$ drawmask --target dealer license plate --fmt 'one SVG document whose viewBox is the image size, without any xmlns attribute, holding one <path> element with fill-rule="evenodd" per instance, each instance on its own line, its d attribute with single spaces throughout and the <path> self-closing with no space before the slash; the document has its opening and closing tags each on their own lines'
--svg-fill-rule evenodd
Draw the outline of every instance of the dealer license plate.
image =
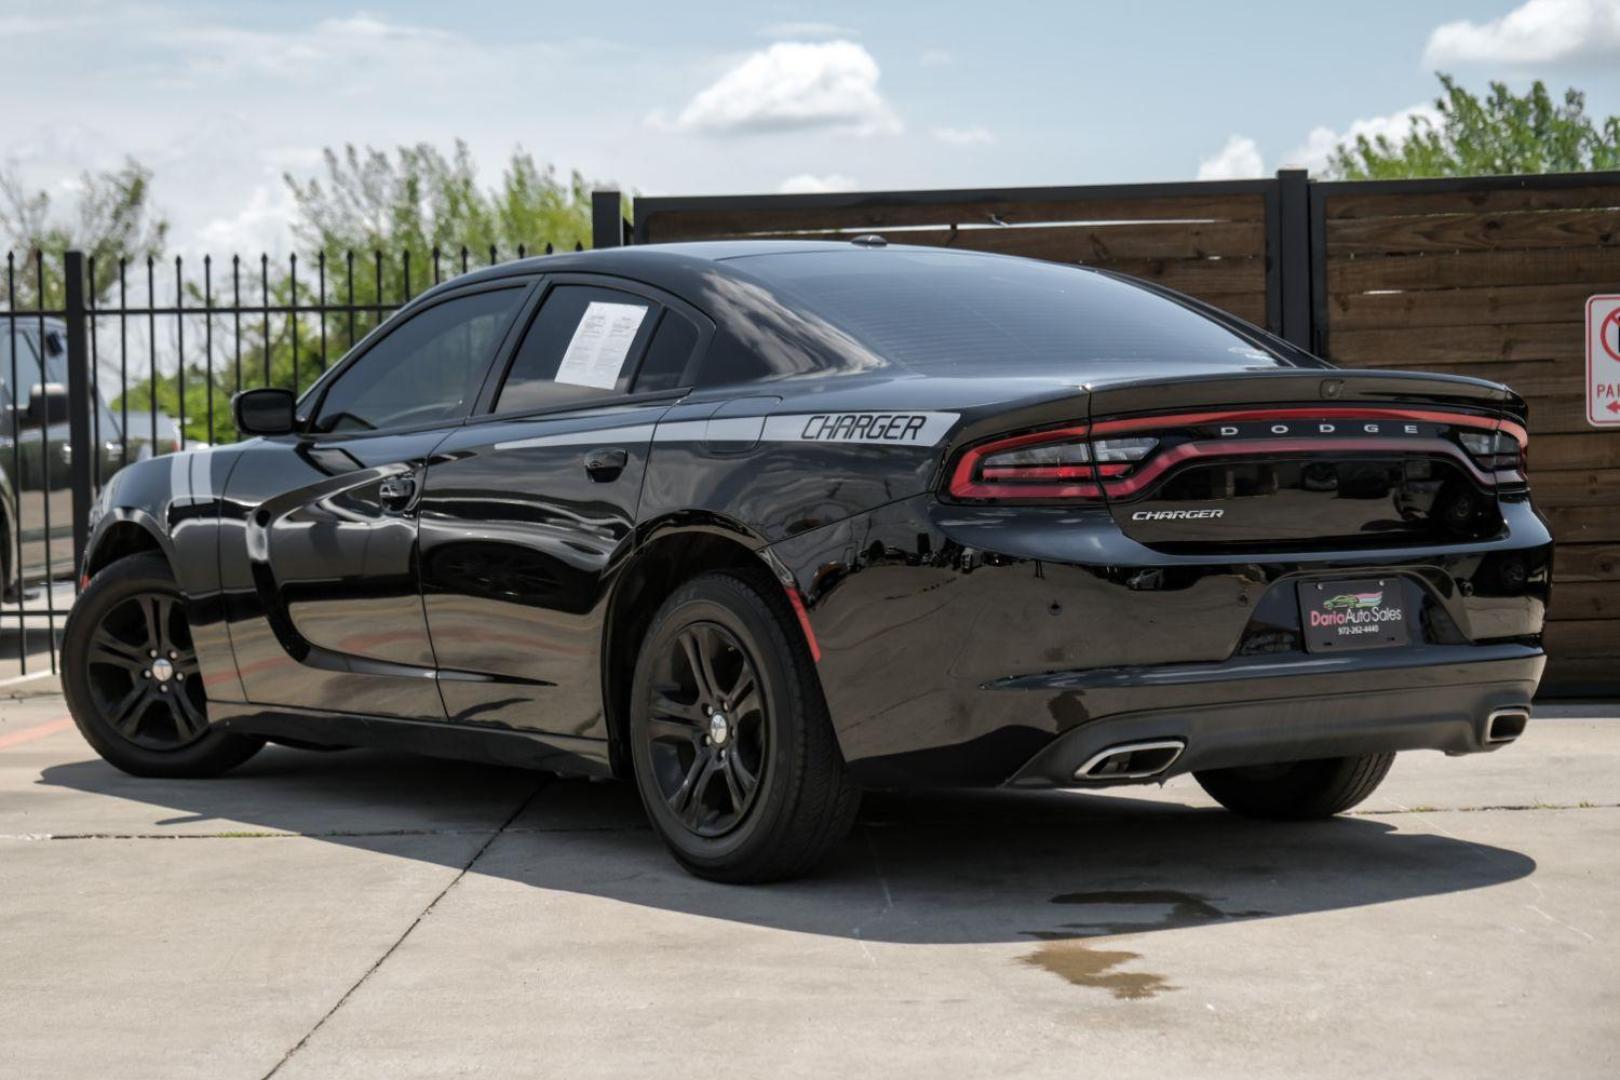
<svg viewBox="0 0 1620 1080">
<path fill-rule="evenodd" d="M 1399 578 L 1384 578 L 1300 583 L 1298 588 L 1306 648 L 1311 652 L 1335 652 L 1406 645 L 1409 641 L 1410 610 L 1406 590 Z"/>
</svg>

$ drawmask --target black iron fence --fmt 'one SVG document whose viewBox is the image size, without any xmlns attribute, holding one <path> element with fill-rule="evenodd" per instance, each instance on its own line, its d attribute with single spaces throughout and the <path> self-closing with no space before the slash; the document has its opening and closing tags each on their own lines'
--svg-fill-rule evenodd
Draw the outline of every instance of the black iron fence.
<svg viewBox="0 0 1620 1080">
<path fill-rule="evenodd" d="M 229 399 L 243 389 L 270 385 L 302 391 L 363 337 L 416 294 L 471 269 L 554 250 L 542 240 L 532 247 L 316 254 L 312 257 L 96 259 L 79 252 L 6 254 L 0 317 L 0 514 L 0 661 L 21 676 L 58 668 L 57 642 L 86 544 L 88 510 L 105 479 L 126 464 L 151 456 L 236 440 Z"/>
</svg>

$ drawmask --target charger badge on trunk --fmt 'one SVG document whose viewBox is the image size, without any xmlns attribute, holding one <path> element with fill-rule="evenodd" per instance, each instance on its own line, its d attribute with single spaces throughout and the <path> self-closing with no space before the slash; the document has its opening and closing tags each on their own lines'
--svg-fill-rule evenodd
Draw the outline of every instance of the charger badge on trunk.
<svg viewBox="0 0 1620 1080">
<path fill-rule="evenodd" d="M 1132 514 L 1132 521 L 1208 520 L 1221 518 L 1225 513 L 1222 508 L 1199 508 L 1201 509 L 1146 510 L 1137 511 Z"/>
</svg>

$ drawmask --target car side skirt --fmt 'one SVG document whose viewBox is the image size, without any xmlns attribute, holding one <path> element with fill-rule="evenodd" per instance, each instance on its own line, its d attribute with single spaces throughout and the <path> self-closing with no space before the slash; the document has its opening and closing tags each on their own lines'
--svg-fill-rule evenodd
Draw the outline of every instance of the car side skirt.
<svg viewBox="0 0 1620 1080">
<path fill-rule="evenodd" d="M 209 701 L 210 722 L 218 730 L 332 747 L 359 746 L 538 770 L 571 776 L 612 777 L 608 741 L 540 732 L 363 715 L 278 706 Z"/>
</svg>

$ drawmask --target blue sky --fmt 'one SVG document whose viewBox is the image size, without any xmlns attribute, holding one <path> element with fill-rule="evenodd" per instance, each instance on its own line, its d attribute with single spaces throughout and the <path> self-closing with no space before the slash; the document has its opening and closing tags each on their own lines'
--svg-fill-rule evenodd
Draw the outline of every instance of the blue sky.
<svg viewBox="0 0 1620 1080">
<path fill-rule="evenodd" d="M 1144 181 L 1266 174 L 1287 163 L 1313 165 L 1345 131 L 1403 129 L 1403 113 L 1433 99 L 1437 67 L 1481 88 L 1489 78 L 1585 88 L 1592 112 L 1620 112 L 1620 0 L 1445 0 L 1318 5 L 1300 2 L 924 3 L 465 3 L 88 3 L 81 0 L 0 0 L 0 43 L 7 58 L 8 107 L 0 113 L 0 159 L 25 179 L 70 199 L 75 174 L 134 155 L 157 170 L 156 201 L 175 224 L 175 246 L 188 251 L 286 250 L 290 208 L 280 174 L 313 172 L 323 145 L 468 141 L 491 181 L 512 149 L 625 187 L 656 194 Z"/>
</svg>

